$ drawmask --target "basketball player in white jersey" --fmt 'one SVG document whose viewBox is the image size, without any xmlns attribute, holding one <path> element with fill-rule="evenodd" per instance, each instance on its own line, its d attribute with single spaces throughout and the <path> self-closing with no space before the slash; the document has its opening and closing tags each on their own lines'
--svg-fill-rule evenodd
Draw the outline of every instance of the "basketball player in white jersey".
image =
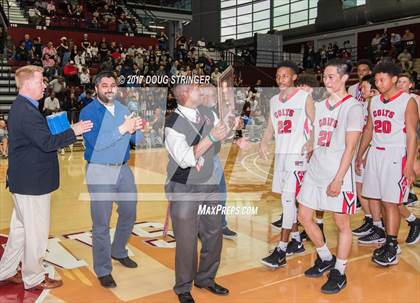
<svg viewBox="0 0 420 303">
<path fill-rule="evenodd" d="M 420 96 L 411 92 L 411 90 L 415 85 L 415 84 L 410 74 L 406 73 L 404 73 L 399 75 L 399 78 L 397 84 L 397 88 L 402 90 L 405 92 L 410 94 L 416 101 L 417 105 L 419 109 L 419 117 L 420 115 Z M 412 188 L 411 188 L 407 201 L 403 201 L 403 205 L 408 206 L 414 206 L 418 200 L 417 196 L 413 190 Z M 419 161 L 415 161 L 415 171 L 418 171 L 420 169 L 420 165 Z"/>
<path fill-rule="evenodd" d="M 362 93 L 361 88 L 362 78 L 367 75 L 371 74 L 373 65 L 371 61 L 367 59 L 362 59 L 357 62 L 356 68 L 357 66 L 357 73 L 359 80 L 359 82 L 355 84 L 350 86 L 348 89 L 348 93 L 354 97 L 357 101 L 364 102 L 365 100 Z"/>
<path fill-rule="evenodd" d="M 366 76 L 371 75 L 373 65 L 371 61 L 366 59 L 362 59 L 357 62 L 357 73 L 359 80 L 359 82 L 353 85 L 348 88 L 348 93 L 354 97 L 358 101 L 362 102 L 364 108 L 364 112 L 365 122 L 367 121 L 367 106 L 366 99 L 363 95 L 362 88 L 362 79 Z M 365 219 L 363 224 L 359 227 L 352 231 L 354 235 L 359 237 L 369 234 L 371 222 L 371 214 L 369 208 L 369 201 L 361 196 L 361 191 L 363 175 L 363 169 L 360 175 L 356 174 L 356 182 L 358 205 L 359 203 L 365 214 Z"/>
<path fill-rule="evenodd" d="M 411 95 L 412 98 L 414 98 L 417 104 L 419 112 L 419 117 L 420 115 L 420 96 L 411 92 L 411 91 L 414 87 L 415 84 L 413 79 L 411 75 L 407 73 L 403 73 L 399 75 L 397 84 L 397 88 Z"/>
<path fill-rule="evenodd" d="M 370 200 L 363 197 L 362 205 L 365 215 L 364 223 L 358 228 L 353 231 L 353 235 L 359 237 L 358 242 L 362 244 L 371 244 L 384 243 L 386 237 L 382 221 L 381 206 L 378 200 Z M 368 108 L 370 101 L 375 95 L 379 95 L 375 82 L 375 78 L 372 74 L 367 76 L 363 77 L 361 84 L 362 94 L 366 101 L 363 103 L 364 107 L 364 112 L 365 124 L 367 123 L 368 117 Z M 355 168 L 356 172 L 356 184 L 358 196 L 361 196 L 364 171 L 363 165 Z M 363 163 L 366 162 L 367 155 L 366 152 L 363 156 Z M 364 201 L 367 201 L 366 205 Z"/>
<path fill-rule="evenodd" d="M 300 74 L 298 78 L 295 83 L 296 87 L 298 87 L 304 90 L 311 95 L 312 99 L 313 99 L 314 103 L 324 100 L 327 92 L 323 87 L 321 88 L 319 82 L 314 75 L 306 74 Z M 315 213 L 315 222 L 319 227 L 323 235 L 324 242 L 326 240 L 325 235 L 323 229 L 323 225 L 324 211 L 318 211 L 318 209 Z M 300 233 L 301 241 L 305 241 L 309 239 L 307 234 L 305 230 Z"/>
<path fill-rule="evenodd" d="M 410 95 L 399 90 L 396 86 L 400 69 L 395 63 L 381 63 L 376 66 L 374 70 L 376 85 L 381 94 L 372 98 L 370 106 L 368 121 L 364 130 L 356 162 L 359 168 L 362 164 L 362 157 L 370 143 L 371 145 L 366 163 L 362 194 L 367 198 L 381 201 L 384 212 L 386 231 L 386 242 L 382 247 L 375 250 L 372 257 L 372 261 L 381 266 L 393 265 L 398 263 L 398 244 L 397 240 L 400 221 L 399 205 L 407 198 L 410 186 L 414 180 L 414 163 L 416 152 L 416 128 L 419 117 L 416 102 Z"/>
<path fill-rule="evenodd" d="M 285 61 L 279 64 L 276 75 L 276 81 L 280 90 L 278 94 L 272 97 L 270 101 L 270 118 L 260 145 L 260 153 L 262 158 L 267 159 L 268 143 L 275 136 L 275 158 L 272 191 L 281 194 L 283 214 L 281 238 L 279 244 L 268 257 L 261 259 L 263 264 L 272 268 L 277 268 L 286 264 L 286 255 L 290 255 L 304 252 L 305 248 L 301 240 L 297 226 L 297 216 L 296 199 L 307 165 L 306 145 L 310 137 L 310 131 L 314 114 L 314 105 L 311 97 L 307 92 L 293 86 L 297 77 L 298 67 L 293 62 Z M 290 233 L 293 239 L 288 243 Z"/>
<path fill-rule="evenodd" d="M 347 260 L 350 254 L 352 241 L 352 233 L 350 225 L 350 215 L 356 212 L 356 193 L 353 162 L 355 150 L 363 128 L 363 108 L 361 103 L 348 94 L 345 85 L 352 70 L 351 64 L 344 60 L 330 60 L 325 67 L 323 78 L 324 84 L 330 95 L 327 99 L 315 104 L 314 137 L 314 148 L 302 186 L 301 190 L 298 196 L 299 208 L 299 220 L 315 246 L 318 257 L 315 262 L 314 266 L 305 271 L 306 277 L 321 277 L 325 271 L 330 270 L 327 281 L 321 288 L 321 292 L 331 294 L 336 293 L 346 286 L 347 282 L 345 271 Z M 323 240 L 320 229 L 312 220 L 314 210 L 331 211 L 338 231 L 337 258 L 333 256 Z"/>
<path fill-rule="evenodd" d="M 409 206 L 414 204 L 417 199 L 416 195 L 411 192 L 409 193 L 408 202 L 404 201 L 400 208 L 400 213 L 403 218 L 408 222 L 410 229 L 406 241 L 407 245 L 413 245 L 420 241 L 420 219 L 415 216 L 414 213 L 410 212 L 405 206 Z M 410 94 L 410 96 L 416 100 L 417 105 L 419 112 L 419 118 L 420 116 L 420 96 L 410 92 L 414 85 L 414 82 L 410 74 L 404 73 L 399 75 L 397 84 L 397 88 L 405 92 Z M 419 160 L 415 159 L 414 168 L 415 172 L 418 172 L 420 168 Z M 409 198 L 414 195 L 415 198 Z"/>
</svg>

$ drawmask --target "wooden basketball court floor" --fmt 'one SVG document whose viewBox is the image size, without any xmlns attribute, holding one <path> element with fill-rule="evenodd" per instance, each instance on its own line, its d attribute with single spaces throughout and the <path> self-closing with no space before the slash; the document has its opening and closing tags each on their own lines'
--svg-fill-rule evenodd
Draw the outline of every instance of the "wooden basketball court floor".
<svg viewBox="0 0 420 303">
<path fill-rule="evenodd" d="M 275 270 L 268 269 L 259 262 L 278 243 L 280 232 L 271 228 L 270 223 L 278 218 L 281 211 L 279 196 L 271 193 L 271 161 L 259 160 L 256 144 L 248 151 L 238 150 L 236 146 L 227 145 L 222 148 L 221 157 L 228 179 L 228 205 L 241 207 L 252 206 L 259 207 L 256 215 L 228 215 L 229 226 L 239 234 L 236 240 L 224 240 L 221 263 L 216 281 L 230 290 L 230 295 L 225 297 L 214 296 L 208 292 L 193 287 L 192 294 L 197 302 L 267 303 L 272 302 L 320 302 L 324 303 L 333 302 L 420 302 L 420 244 L 409 246 L 403 244 L 409 228 L 402 220 L 399 241 L 402 250 L 399 265 L 387 268 L 380 268 L 371 262 L 371 254 L 374 246 L 359 246 L 355 238 L 347 271 L 348 286 L 338 295 L 323 295 L 319 290 L 327 276 L 317 279 L 306 278 L 303 273 L 313 262 L 315 257 L 314 248 L 310 242 L 305 242 L 306 251 L 303 255 L 290 257 L 286 267 Z M 64 281 L 63 287 L 49 291 L 40 292 L 24 291 L 22 286 L 0 285 L 0 302 L 133 302 L 156 303 L 179 302 L 172 290 L 174 282 L 174 240 L 170 237 L 163 238 L 162 231 L 167 205 L 163 189 L 167 159 L 164 148 L 132 152 L 130 164 L 135 174 L 139 195 L 137 222 L 134 233 L 129 242 L 129 249 L 140 266 L 135 269 L 124 268 L 119 264 L 113 262 L 113 275 L 118 287 L 112 290 L 101 288 L 93 271 L 91 249 L 89 245 L 91 225 L 88 196 L 84 178 L 85 163 L 81 151 L 59 155 L 61 179 L 61 188 L 52 195 L 50 239 L 47 257 L 50 271 L 55 271 Z M 6 160 L 0 160 L 0 224 L 1 244 L 5 243 L 13 204 L 10 193 L 5 189 Z M 328 245 L 335 251 L 336 235 L 331 216 L 327 214 L 325 218 L 325 229 Z M 351 219 L 353 228 L 361 223 L 364 214 L 360 212 Z M 409 208 L 420 216 L 419 205 Z M 111 219 L 114 228 L 117 216 L 115 211 Z"/>
</svg>

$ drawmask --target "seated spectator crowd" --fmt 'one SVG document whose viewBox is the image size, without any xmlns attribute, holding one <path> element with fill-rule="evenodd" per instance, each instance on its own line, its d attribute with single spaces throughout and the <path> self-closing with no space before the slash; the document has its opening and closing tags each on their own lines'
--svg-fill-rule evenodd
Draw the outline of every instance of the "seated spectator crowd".
<svg viewBox="0 0 420 303">
<path fill-rule="evenodd" d="M 175 49 L 175 57 L 171 57 L 159 38 L 156 46 L 143 47 L 133 44 L 128 47 L 114 41 L 108 42 L 105 37 L 98 41 L 91 41 L 88 34 L 84 34 L 81 42 L 62 36 L 59 44 L 55 45 L 50 41 L 44 43 L 39 36 L 32 39 L 29 34 L 25 34 L 22 40 L 11 50 L 3 50 L 3 55 L 10 60 L 11 65 L 33 64 L 44 67 L 44 78 L 47 88 L 44 99 L 40 103 L 40 109 L 46 116 L 61 111 L 67 111 L 69 122 L 74 123 L 78 121 L 78 116 L 81 109 L 93 100 L 95 92 L 93 81 L 95 74 L 101 71 L 111 71 L 117 79 L 135 76 L 174 76 L 211 75 L 212 82 L 217 83 L 217 79 L 227 64 L 222 60 L 217 64 L 203 52 L 199 57 L 193 53 L 196 44 L 191 42 L 184 47 Z M 123 88 L 118 91 L 117 99 L 129 107 L 130 111 L 144 118 L 144 126 L 146 134 L 145 147 L 158 147 L 163 145 L 163 123 L 167 110 L 172 110 L 177 106 L 168 86 L 157 85 L 149 86 L 142 83 L 135 83 L 128 85 L 127 81 L 119 86 Z"/>
<path fill-rule="evenodd" d="M 42 26 L 51 26 L 72 27 L 85 28 L 93 30 L 113 31 L 123 33 L 137 33 L 137 28 L 136 19 L 127 15 L 122 7 L 123 0 L 85 0 L 81 1 L 63 0 L 20 0 L 20 4 L 22 9 L 27 12 L 28 21 L 31 25 Z"/>
</svg>

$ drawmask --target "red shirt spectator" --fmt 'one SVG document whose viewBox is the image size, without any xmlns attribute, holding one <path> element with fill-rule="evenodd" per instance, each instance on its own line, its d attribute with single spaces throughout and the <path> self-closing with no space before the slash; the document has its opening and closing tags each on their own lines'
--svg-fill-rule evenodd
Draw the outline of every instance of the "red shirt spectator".
<svg viewBox="0 0 420 303">
<path fill-rule="evenodd" d="M 64 76 L 73 76 L 78 75 L 78 68 L 75 66 L 73 61 L 70 61 L 70 63 L 65 65 L 63 70 Z"/>
<path fill-rule="evenodd" d="M 121 58 L 121 54 L 117 51 L 114 51 L 111 55 L 114 60 L 119 59 Z"/>
</svg>

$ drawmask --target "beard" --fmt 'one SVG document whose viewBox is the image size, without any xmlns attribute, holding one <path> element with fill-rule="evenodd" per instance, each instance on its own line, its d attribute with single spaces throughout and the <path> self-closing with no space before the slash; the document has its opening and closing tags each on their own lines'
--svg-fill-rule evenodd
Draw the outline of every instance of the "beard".
<svg viewBox="0 0 420 303">
<path fill-rule="evenodd" d="M 99 100 L 100 100 L 105 104 L 107 104 L 112 103 L 114 96 L 114 94 L 113 93 L 107 94 L 102 93 L 98 92 L 98 96 Z"/>
</svg>

